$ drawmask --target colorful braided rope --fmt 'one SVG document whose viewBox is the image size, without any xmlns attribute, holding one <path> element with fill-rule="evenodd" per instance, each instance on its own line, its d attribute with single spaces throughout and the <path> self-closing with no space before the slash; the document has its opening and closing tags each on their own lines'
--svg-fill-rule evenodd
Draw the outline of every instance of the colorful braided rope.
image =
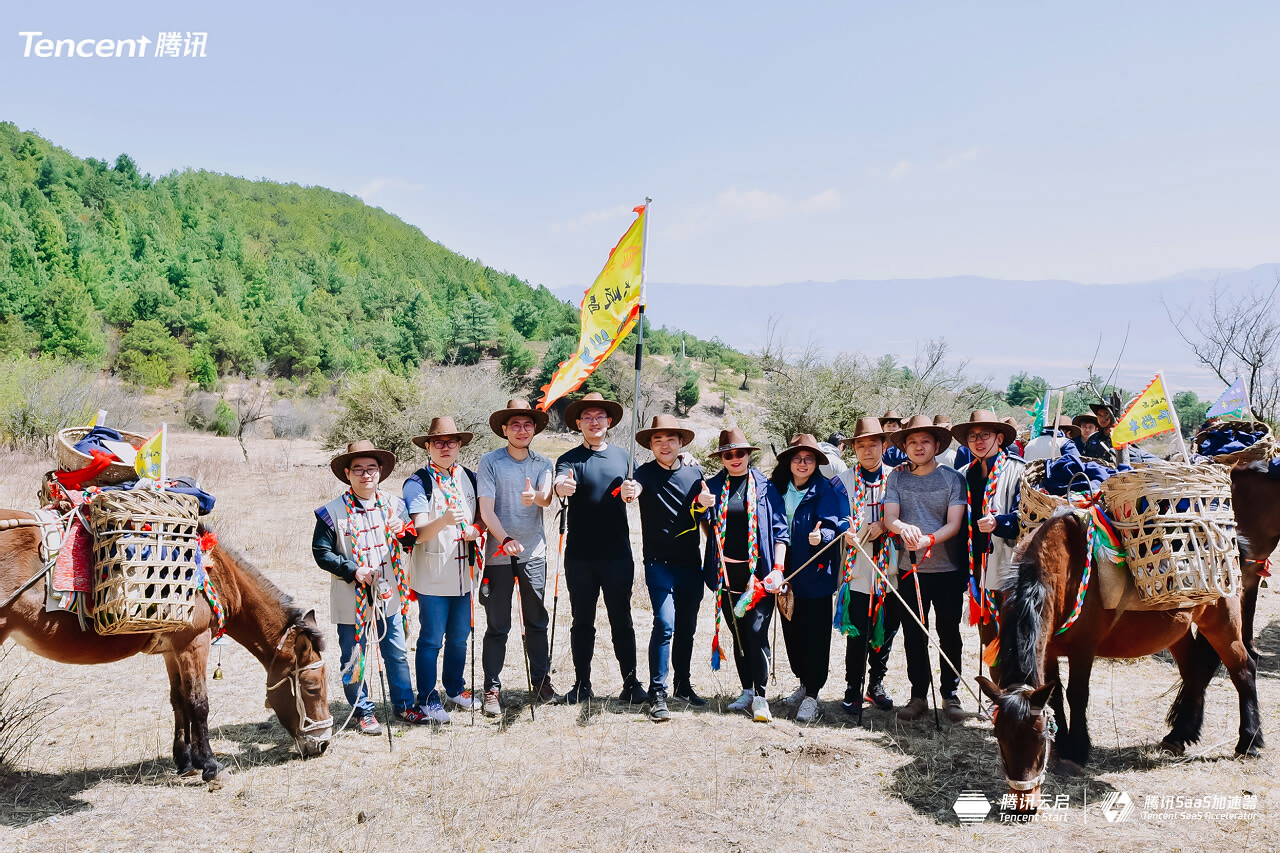
<svg viewBox="0 0 1280 853">
<path fill-rule="evenodd" d="M 403 563 L 403 554 L 398 540 L 392 535 L 383 491 L 379 489 L 375 495 L 375 507 L 380 517 L 377 523 L 384 535 L 400 599 L 402 620 L 407 634 L 409 601 L 406 574 Z M 358 595 L 354 629 L 355 647 L 351 666 L 343 675 L 344 684 L 354 684 L 363 681 L 366 658 L 365 634 L 373 616 L 372 606 L 367 595 Z M 382 568 L 369 565 L 367 551 L 360 546 L 356 524 L 348 524 L 348 535 L 353 559 L 359 568 Z M 346 491 L 342 497 L 349 519 L 354 519 L 358 511 L 352 492 Z"/>
</svg>

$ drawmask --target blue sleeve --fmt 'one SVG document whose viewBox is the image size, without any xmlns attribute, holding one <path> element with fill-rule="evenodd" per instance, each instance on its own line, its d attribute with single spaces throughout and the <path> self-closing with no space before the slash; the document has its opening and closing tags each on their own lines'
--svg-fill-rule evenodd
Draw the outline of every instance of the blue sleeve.
<svg viewBox="0 0 1280 853">
<path fill-rule="evenodd" d="M 833 487 L 824 490 L 820 498 L 818 509 L 819 519 L 822 523 L 821 535 L 823 544 L 829 542 L 835 538 L 837 532 L 843 532 L 847 525 L 847 509 L 848 501 Z"/>
<path fill-rule="evenodd" d="M 406 480 L 403 487 L 403 499 L 411 516 L 428 511 L 430 504 L 421 475 L 416 472 Z"/>
<path fill-rule="evenodd" d="M 788 527 L 784 502 L 776 489 L 771 482 L 766 481 L 765 492 L 765 497 L 769 511 L 773 540 L 776 543 L 790 544 L 790 532 Z"/>
</svg>

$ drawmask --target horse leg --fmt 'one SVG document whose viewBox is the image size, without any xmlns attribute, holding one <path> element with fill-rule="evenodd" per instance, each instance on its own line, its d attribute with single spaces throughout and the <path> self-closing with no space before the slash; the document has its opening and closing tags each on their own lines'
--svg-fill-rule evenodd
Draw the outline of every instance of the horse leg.
<svg viewBox="0 0 1280 853">
<path fill-rule="evenodd" d="M 1204 715 L 1205 692 L 1220 663 L 1220 658 L 1201 630 L 1194 635 L 1189 631 L 1168 647 L 1178 666 L 1182 680 L 1179 690 L 1165 720 L 1172 727 L 1161 743 L 1161 748 L 1175 755 L 1184 755 L 1186 745 L 1198 742 L 1200 738 Z"/>
<path fill-rule="evenodd" d="M 1261 574 L 1258 570 L 1259 564 L 1247 561 L 1243 563 L 1241 599 L 1242 638 L 1249 655 L 1256 662 L 1258 658 L 1258 654 L 1254 646 L 1254 625 L 1261 578 Z"/>
<path fill-rule="evenodd" d="M 193 775 L 198 770 L 193 766 L 190 745 L 191 726 L 189 709 L 186 698 L 186 691 L 182 682 L 182 676 L 175 654 L 169 653 L 164 656 L 166 668 L 170 682 L 170 700 L 174 715 L 175 729 L 173 744 L 173 757 L 178 775 L 183 776 Z"/>
<path fill-rule="evenodd" d="M 1060 676 L 1059 661 L 1056 656 L 1047 656 L 1045 662 L 1045 677 L 1046 683 L 1057 683 L 1060 687 L 1054 690 L 1050 697 L 1049 703 L 1057 722 L 1057 731 L 1055 735 L 1055 749 L 1060 760 L 1069 760 L 1070 748 L 1066 713 L 1064 706 L 1062 684 Z"/>
<path fill-rule="evenodd" d="M 1068 728 L 1069 759 L 1082 767 L 1088 764 L 1091 751 L 1091 741 L 1087 720 L 1087 708 L 1090 696 L 1090 683 L 1094 657 L 1091 651 L 1074 654 L 1068 657 L 1069 669 L 1068 684 L 1065 691 L 1067 701 L 1070 707 L 1070 718 Z"/>
<path fill-rule="evenodd" d="M 1256 679 L 1257 667 L 1243 640 L 1240 605 L 1237 599 L 1221 599 L 1211 612 L 1214 617 L 1200 627 L 1197 640 L 1203 639 L 1214 649 L 1214 657 L 1224 662 L 1239 696 L 1240 712 L 1239 739 L 1235 749 L 1236 755 L 1259 756 L 1264 745 L 1257 695 Z"/>
<path fill-rule="evenodd" d="M 176 653 L 176 660 L 182 676 L 190 720 L 190 746 L 193 765 L 202 770 L 202 779 L 207 782 L 215 779 L 224 767 L 215 759 L 208 737 L 208 718 L 207 663 L 211 637 L 207 631 L 195 637 L 187 646 Z"/>
</svg>

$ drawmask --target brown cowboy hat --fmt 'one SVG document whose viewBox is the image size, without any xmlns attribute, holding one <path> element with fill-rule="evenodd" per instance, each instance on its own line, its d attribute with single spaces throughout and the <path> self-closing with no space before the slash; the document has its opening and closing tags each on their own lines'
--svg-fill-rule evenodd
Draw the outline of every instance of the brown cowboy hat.
<svg viewBox="0 0 1280 853">
<path fill-rule="evenodd" d="M 428 443 L 437 438 L 457 438 L 460 442 L 461 446 L 465 446 L 471 442 L 474 437 L 473 433 L 458 430 L 452 417 L 445 416 L 433 418 L 430 424 L 428 432 L 424 435 L 416 436 L 411 439 L 412 443 L 423 449 L 427 449 Z"/>
<path fill-rule="evenodd" d="M 739 427 L 720 431 L 718 448 L 711 451 L 711 455 L 719 455 L 727 451 L 737 449 L 745 449 L 749 451 L 757 451 L 761 449 L 748 442 L 743 432 Z"/>
<path fill-rule="evenodd" d="M 943 426 L 948 428 L 952 427 L 952 421 L 949 415 L 938 414 L 933 417 L 933 424 L 937 426 Z"/>
<path fill-rule="evenodd" d="M 361 440 L 347 444 L 347 451 L 331 459 L 331 470 L 339 480 L 350 485 L 345 473 L 352 460 L 362 457 L 373 458 L 378 462 L 380 469 L 380 482 L 386 481 L 398 461 L 395 454 L 390 451 L 377 449 L 371 441 L 365 440 Z"/>
<path fill-rule="evenodd" d="M 543 431 L 548 424 L 549 416 L 547 412 L 533 408 L 527 400 L 516 398 L 508 400 L 506 408 L 493 412 L 490 416 L 488 421 L 492 431 L 500 437 L 505 438 L 502 428 L 510 418 L 519 415 L 528 416 L 533 419 L 535 426 L 535 435 Z"/>
<path fill-rule="evenodd" d="M 638 430 L 635 435 L 637 443 L 649 450 L 652 437 L 659 432 L 672 432 L 680 436 L 682 446 L 688 445 L 694 438 L 695 434 L 693 430 L 682 427 L 674 416 L 667 414 L 661 414 L 653 416 L 650 428 Z"/>
<path fill-rule="evenodd" d="M 1010 416 L 999 419 L 1004 423 L 1015 428 L 1015 430 L 1019 429 L 1018 423 L 1014 417 Z"/>
<path fill-rule="evenodd" d="M 997 418 L 995 414 L 988 410 L 973 410 L 967 422 L 953 426 L 950 431 L 960 445 L 967 445 L 968 435 L 973 428 L 980 425 L 991 429 L 1004 437 L 1004 447 L 1010 447 L 1017 436 L 1017 427 Z"/>
<path fill-rule="evenodd" d="M 1080 436 L 1080 431 L 1078 427 L 1073 424 L 1071 419 L 1064 415 L 1060 415 L 1056 425 L 1057 430 L 1064 432 L 1070 438 L 1075 438 Z M 1047 424 L 1046 428 L 1049 428 Z"/>
<path fill-rule="evenodd" d="M 842 445 L 852 446 L 857 439 L 867 437 L 879 438 L 883 441 L 886 437 L 878 418 L 864 417 L 856 421 L 853 435 L 840 440 Z"/>
<path fill-rule="evenodd" d="M 900 429 L 889 434 L 889 440 L 900 449 L 904 449 L 905 441 L 911 434 L 918 432 L 927 432 L 934 437 L 938 445 L 937 453 L 941 453 L 946 450 L 952 442 L 952 436 L 951 431 L 944 427 L 934 425 L 931 418 L 925 415 L 915 415 L 901 425 Z"/>
<path fill-rule="evenodd" d="M 819 465 L 829 464 L 829 458 L 819 445 L 816 438 L 811 434 L 798 434 L 792 438 L 788 446 L 777 454 L 777 464 L 781 465 L 789 463 L 790 458 L 801 449 L 811 450 L 815 455 Z"/>
<path fill-rule="evenodd" d="M 882 428 L 890 422 L 893 422 L 901 426 L 904 419 L 895 410 L 891 409 L 888 410 L 878 419 Z"/>
<path fill-rule="evenodd" d="M 583 411 L 588 408 L 599 408 L 605 411 L 610 421 L 610 427 L 621 421 L 623 414 L 623 407 L 615 401 L 607 400 L 598 392 L 589 392 L 582 398 L 569 404 L 565 409 L 563 417 L 566 425 L 571 429 L 577 431 L 577 423 Z"/>
<path fill-rule="evenodd" d="M 1083 424 L 1087 423 L 1091 424 L 1095 427 L 1100 428 L 1097 416 L 1094 414 L 1086 414 L 1088 413 L 1078 415 L 1072 419 L 1072 423 L 1074 426 L 1079 427 Z"/>
<path fill-rule="evenodd" d="M 1101 415 L 1105 410 L 1110 416 L 1112 421 L 1115 422 L 1119 420 L 1119 413 L 1114 406 L 1106 403 L 1089 404 L 1090 409 L 1096 417 Z"/>
</svg>

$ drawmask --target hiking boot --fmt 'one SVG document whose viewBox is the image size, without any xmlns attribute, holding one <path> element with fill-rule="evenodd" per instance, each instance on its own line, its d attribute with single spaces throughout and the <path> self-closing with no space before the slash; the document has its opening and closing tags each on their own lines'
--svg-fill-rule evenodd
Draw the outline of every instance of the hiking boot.
<svg viewBox="0 0 1280 853">
<path fill-rule="evenodd" d="M 669 720 L 671 716 L 666 701 L 666 691 L 662 688 L 655 688 L 652 692 L 649 702 L 649 718 L 655 722 L 664 722 Z"/>
<path fill-rule="evenodd" d="M 881 710 L 889 710 L 893 708 L 894 704 L 882 681 L 872 684 L 867 693 L 867 697 L 875 707 Z"/>
<path fill-rule="evenodd" d="M 411 725 L 416 725 L 425 724 L 431 722 L 427 714 L 413 706 L 398 710 L 394 714 L 395 719 L 400 722 Z M 431 700 L 435 702 L 436 707 L 440 707 L 438 700 Z M 440 713 L 444 713 L 442 707 Z M 445 716 L 447 722 L 447 713 Z"/>
<path fill-rule="evenodd" d="M 898 709 L 897 716 L 899 720 L 908 721 L 914 721 L 924 714 L 928 707 L 926 699 L 919 697 L 913 697 L 908 704 Z"/>
<path fill-rule="evenodd" d="M 676 685 L 672 695 L 675 698 L 686 702 L 690 707 L 706 707 L 708 704 L 707 700 L 701 697 L 695 692 L 690 683 L 686 681 Z"/>
<path fill-rule="evenodd" d="M 820 710 L 816 697 L 806 696 L 800 705 L 795 717 L 796 723 L 809 723 L 815 720 L 819 716 Z"/>
<path fill-rule="evenodd" d="M 419 710 L 425 719 L 423 721 L 433 724 L 440 725 L 450 723 L 450 717 L 448 713 L 444 708 L 438 698 L 432 696 L 425 705 L 419 706 Z"/>
<path fill-rule="evenodd" d="M 863 704 L 862 690 L 852 687 L 848 687 L 845 692 L 841 705 L 844 712 L 853 715 L 859 714 Z"/>
<path fill-rule="evenodd" d="M 458 710 L 467 711 L 474 709 L 479 709 L 481 706 L 480 702 L 473 697 L 470 691 L 465 690 L 456 696 L 448 696 L 445 704 L 447 708 Z"/>
<path fill-rule="evenodd" d="M 739 712 L 745 711 L 751 706 L 755 696 L 754 690 L 750 689 L 746 689 L 742 693 L 739 698 L 728 705 L 728 711 Z"/>
<path fill-rule="evenodd" d="M 625 682 L 622 690 L 619 696 L 619 700 L 628 704 L 641 705 L 649 701 L 649 693 L 643 688 L 638 680 L 633 677 Z"/>
<path fill-rule="evenodd" d="M 588 701 L 595 698 L 590 683 L 576 682 L 573 687 L 562 698 L 564 704 L 573 705 Z"/>
<path fill-rule="evenodd" d="M 944 698 L 943 711 L 948 720 L 954 723 L 958 723 L 963 721 L 968 718 L 968 714 L 964 710 L 957 696 L 954 695 Z"/>
<path fill-rule="evenodd" d="M 498 717 L 502 715 L 502 708 L 500 698 L 500 688 L 493 688 L 485 691 L 482 707 L 482 712 L 485 716 L 492 717 Z"/>
<path fill-rule="evenodd" d="M 555 703 L 561 698 L 555 691 L 550 679 L 549 675 L 544 678 L 535 691 L 535 700 L 540 703 Z"/>
<path fill-rule="evenodd" d="M 368 714 L 362 715 L 359 719 L 359 726 L 361 733 L 375 736 L 383 734 L 383 729 L 372 712 Z"/>
<path fill-rule="evenodd" d="M 773 719 L 766 696 L 757 695 L 753 697 L 751 704 L 751 713 L 755 722 L 760 722 L 771 723 Z"/>
<path fill-rule="evenodd" d="M 783 704 L 789 708 L 794 708 L 799 706 L 806 697 L 806 691 L 804 687 L 800 686 L 789 696 L 783 700 Z"/>
</svg>

